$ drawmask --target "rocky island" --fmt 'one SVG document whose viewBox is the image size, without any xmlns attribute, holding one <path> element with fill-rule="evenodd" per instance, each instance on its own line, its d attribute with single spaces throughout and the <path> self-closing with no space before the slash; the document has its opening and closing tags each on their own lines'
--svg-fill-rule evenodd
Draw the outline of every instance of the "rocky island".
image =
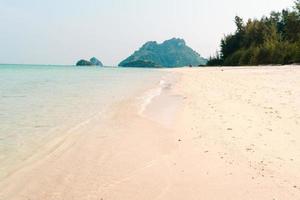
<svg viewBox="0 0 300 200">
<path fill-rule="evenodd" d="M 77 66 L 99 66 L 103 67 L 103 65 L 101 61 L 94 57 L 89 60 L 90 61 L 82 59 L 77 62 L 76 65 Z"/>
<path fill-rule="evenodd" d="M 134 52 L 131 56 L 121 62 L 118 66 L 127 67 L 180 67 L 192 65 L 194 66 L 205 65 L 207 62 L 207 60 L 199 55 L 199 54 L 187 45 L 183 39 L 173 38 L 174 39 L 167 40 L 160 44 L 154 41 L 151 41 L 144 44 L 139 50 Z"/>
</svg>

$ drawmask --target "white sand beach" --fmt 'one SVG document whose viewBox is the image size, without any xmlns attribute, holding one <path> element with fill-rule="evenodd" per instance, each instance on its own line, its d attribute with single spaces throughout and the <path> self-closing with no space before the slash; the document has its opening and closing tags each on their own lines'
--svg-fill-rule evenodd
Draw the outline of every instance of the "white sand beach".
<svg viewBox="0 0 300 200">
<path fill-rule="evenodd" d="M 89 124 L 85 124 L 72 133 L 49 143 L 42 151 L 25 162 L 23 166 L 0 182 L 0 200 L 151 200 L 197 200 L 201 199 L 216 200 L 252 200 L 281 199 L 296 200 L 300 198 L 300 66 L 283 66 L 277 67 L 202 68 L 190 68 L 174 69 L 168 70 L 179 78 L 163 90 L 161 95 L 154 98 L 141 116 L 139 112 L 140 108 L 137 102 L 137 97 L 133 97 L 114 106 L 104 123 L 97 123 L 97 116 Z"/>
</svg>

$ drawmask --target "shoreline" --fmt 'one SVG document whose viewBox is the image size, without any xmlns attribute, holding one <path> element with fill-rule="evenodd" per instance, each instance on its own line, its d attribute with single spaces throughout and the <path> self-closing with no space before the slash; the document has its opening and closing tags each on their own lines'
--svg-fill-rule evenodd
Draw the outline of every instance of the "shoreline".
<svg viewBox="0 0 300 200">
<path fill-rule="evenodd" d="M 15 171 L 21 168 L 25 164 L 30 163 L 43 157 L 39 155 L 54 149 L 73 132 L 79 132 L 89 128 L 89 121 L 92 120 L 92 123 L 102 123 L 102 118 L 111 115 L 110 111 L 114 105 L 123 100 L 141 95 L 144 90 L 154 87 L 164 73 L 147 70 L 118 70 L 114 69 L 110 70 L 100 68 L 98 69 L 88 69 L 78 73 L 76 69 L 71 70 L 67 69 L 67 79 L 62 75 L 65 70 L 60 71 L 55 68 L 43 68 L 30 72 L 29 68 L 25 68 L 25 73 L 21 72 L 22 66 L 17 72 L 9 70 L 7 72 L 8 76 L 14 74 L 11 79 L 21 80 L 10 87 L 20 88 L 22 95 L 15 95 L 13 89 L 8 90 L 4 87 L 2 102 L 2 117 L 3 124 L 1 127 L 2 132 L 0 140 L 0 182 Z M 38 83 L 38 91 L 33 89 L 30 83 Z M 27 101 L 31 105 L 23 107 L 22 103 Z M 117 76 L 122 75 L 119 80 L 110 80 Z M 8 81 L 3 84 L 9 86 L 11 81 Z M 32 78 L 35 74 L 39 74 L 38 78 Z M 20 84 L 21 81 L 29 84 Z M 114 91 L 109 91 L 111 87 Z M 49 90 L 52 92 L 44 92 Z M 61 94 L 57 91 L 62 91 Z"/>
<path fill-rule="evenodd" d="M 126 199 L 130 200 L 151 199 L 254 199 L 300 199 L 300 178 L 298 174 L 300 163 L 300 97 L 300 68 L 291 67 L 223 68 L 191 68 L 167 69 L 171 77 L 177 77 L 163 86 L 160 95 L 154 95 L 141 116 L 139 113 L 140 99 L 135 96 L 112 107 L 111 114 L 103 124 L 96 123 L 70 136 L 59 146 L 45 157 L 19 171 L 0 184 L 0 200 L 70 200 Z"/>
<path fill-rule="evenodd" d="M 97 157 L 105 154 L 110 145 L 114 145 L 118 146 L 118 143 L 132 143 L 130 140 L 145 139 L 140 137 L 145 136 L 145 132 L 141 135 L 137 134 L 139 129 L 134 126 L 141 125 L 143 129 L 147 127 L 149 133 L 155 132 L 159 133 L 170 131 L 162 125 L 151 120 L 143 113 L 139 112 L 143 106 L 145 112 L 153 99 L 154 98 L 159 98 L 160 94 L 151 97 L 147 105 L 142 105 L 141 99 L 147 100 L 145 95 L 149 95 L 149 92 L 160 88 L 163 93 L 165 81 L 164 84 L 159 84 L 145 89 L 145 91 L 140 91 L 129 99 L 114 103 L 106 114 L 105 119 L 101 119 L 101 124 L 98 124 L 99 118 L 88 119 L 89 121 L 85 123 L 77 129 L 72 128 L 72 133 L 64 133 L 54 138 L 45 144 L 42 149 L 32 155 L 0 182 L 0 199 L 41 199 L 53 199 L 52 192 L 48 194 L 44 194 L 44 190 L 50 189 L 60 183 L 54 183 L 64 176 L 68 176 L 62 171 L 69 169 L 74 169 L 72 157 L 76 158 L 76 155 L 81 153 L 81 147 L 73 147 L 74 144 L 79 143 L 86 149 L 83 157 L 78 160 L 85 159 L 86 156 Z M 150 157 L 161 155 L 154 151 L 167 151 L 168 147 L 163 147 L 157 144 L 153 148 L 153 144 L 146 141 L 143 142 L 150 147 L 156 150 L 148 153 Z M 39 181 L 45 181 L 49 173 L 55 173 L 56 167 L 62 167 L 52 179 L 50 186 L 45 186 Z M 103 142 L 105 143 L 106 149 L 95 149 L 90 153 L 94 155 L 89 155 L 89 148 Z M 146 163 L 142 158 L 136 166 L 129 164 L 127 171 L 132 167 L 137 167 Z M 87 165 L 83 164 L 83 168 L 98 168 L 92 164 Z M 31 187 L 34 187 L 34 192 L 24 192 L 27 194 L 22 194 L 22 190 L 31 190 Z M 67 156 L 64 152 L 71 151 L 74 156 Z M 158 142 L 156 138 L 150 138 L 154 144 Z M 131 148 L 136 144 L 126 144 L 126 147 Z M 111 154 L 120 153 L 115 150 L 111 149 Z M 131 125 L 126 124 L 128 119 L 131 121 Z M 87 132 L 89 139 L 84 141 Z M 63 159 L 58 161 L 56 157 L 63 157 Z M 134 154 L 134 152 L 124 150 L 128 153 Z M 118 168 L 118 164 L 113 164 L 113 166 Z M 112 161 L 118 163 L 119 159 Z M 103 177 L 98 177 L 100 182 Z M 135 135 L 129 135 L 134 131 Z M 67 187 L 63 183 L 61 187 Z M 162 133 L 160 137 L 165 137 Z M 106 173 L 111 173 L 109 169 Z M 26 185 L 27 181 L 31 185 Z M 104 142 L 108 139 L 110 142 Z M 90 184 L 94 184 L 92 180 Z M 30 197 L 26 197 L 28 193 Z M 120 172 L 120 175 L 125 174 Z M 171 144 L 173 142 L 166 142 Z M 72 176 L 78 174 L 74 173 Z M 74 197 L 67 197 L 71 199 Z M 53 167 L 52 163 L 55 163 Z M 41 184 L 43 189 L 41 190 Z M 126 139 L 122 141 L 125 137 Z"/>
</svg>

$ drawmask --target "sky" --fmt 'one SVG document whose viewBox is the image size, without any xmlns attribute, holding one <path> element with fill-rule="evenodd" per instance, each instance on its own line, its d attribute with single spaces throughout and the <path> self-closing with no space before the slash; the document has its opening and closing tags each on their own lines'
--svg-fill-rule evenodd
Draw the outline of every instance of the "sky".
<svg viewBox="0 0 300 200">
<path fill-rule="evenodd" d="M 186 43 L 204 57 L 208 57 L 214 54 L 219 47 L 220 40 L 223 36 L 235 30 L 234 17 L 238 15 L 245 19 L 252 18 L 259 18 L 264 15 L 268 15 L 273 10 L 280 10 L 293 6 L 293 0 L 164 0 L 0 0 L 0 63 L 39 64 L 54 64 L 71 65 L 81 58 L 88 59 L 94 56 L 98 58 L 107 66 L 114 66 L 137 50 L 147 41 L 155 41 L 162 42 L 173 37 L 185 39 Z"/>
</svg>

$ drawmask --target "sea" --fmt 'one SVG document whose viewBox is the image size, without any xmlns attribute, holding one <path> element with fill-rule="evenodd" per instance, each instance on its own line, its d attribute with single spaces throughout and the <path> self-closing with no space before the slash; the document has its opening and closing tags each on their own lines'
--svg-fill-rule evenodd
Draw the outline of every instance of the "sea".
<svg viewBox="0 0 300 200">
<path fill-rule="evenodd" d="M 86 122 L 95 115 L 105 116 L 108 110 L 115 103 L 120 102 L 142 93 L 150 88 L 159 88 L 154 90 L 152 89 L 145 93 L 147 96 L 142 97 L 141 108 L 141 112 L 154 95 L 158 95 L 160 87 L 167 72 L 156 69 L 134 68 L 102 67 L 49 66 L 41 65 L 0 65 L 0 180 L 5 178 L 11 173 L 13 169 L 25 162 L 30 156 L 39 151 L 42 146 L 50 140 L 61 134 L 71 134 L 73 129 L 79 125 Z"/>
</svg>

